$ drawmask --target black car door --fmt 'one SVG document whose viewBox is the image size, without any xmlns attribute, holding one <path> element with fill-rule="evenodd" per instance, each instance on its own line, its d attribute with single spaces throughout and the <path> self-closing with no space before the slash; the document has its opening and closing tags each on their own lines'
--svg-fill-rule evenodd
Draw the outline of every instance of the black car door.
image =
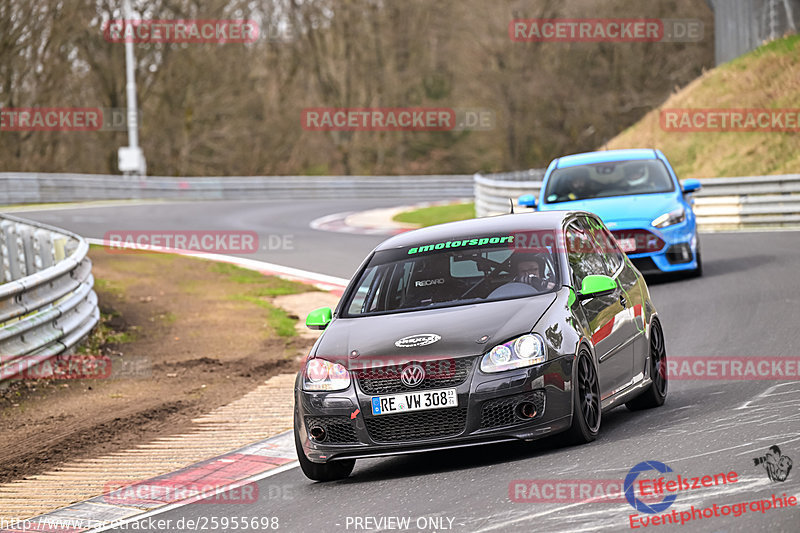
<svg viewBox="0 0 800 533">
<path fill-rule="evenodd" d="M 630 384 L 633 362 L 633 348 L 631 342 L 632 326 L 623 293 L 618 287 L 612 294 L 590 298 L 581 302 L 599 362 L 599 374 L 601 397 L 604 399 Z M 567 249 L 575 290 L 580 291 L 582 280 L 589 275 L 605 275 L 614 276 L 615 272 L 609 272 L 603 248 L 593 236 L 592 231 L 584 217 L 573 220 L 567 227 Z"/>
<path fill-rule="evenodd" d="M 649 354 L 649 346 L 645 329 L 645 311 L 644 306 L 647 295 L 647 288 L 641 275 L 635 269 L 622 251 L 609 231 L 604 227 L 600 227 L 597 232 L 602 234 L 602 242 L 607 266 L 609 270 L 616 273 L 615 278 L 621 291 L 627 311 L 629 323 L 625 327 L 629 332 L 628 337 L 633 346 L 632 359 L 633 365 L 631 378 L 633 382 L 643 379 L 645 362 Z"/>
</svg>

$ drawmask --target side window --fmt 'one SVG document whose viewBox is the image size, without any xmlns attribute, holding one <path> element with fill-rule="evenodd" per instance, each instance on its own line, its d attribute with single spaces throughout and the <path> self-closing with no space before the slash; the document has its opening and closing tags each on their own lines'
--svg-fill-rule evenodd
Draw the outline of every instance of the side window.
<svg viewBox="0 0 800 533">
<path fill-rule="evenodd" d="M 625 262 L 625 258 L 624 254 L 620 249 L 615 239 L 607 229 L 603 228 L 602 230 L 604 237 L 604 250 L 606 250 L 605 256 L 607 264 L 611 273 L 617 272 L 617 271 Z"/>
<path fill-rule="evenodd" d="M 351 302 L 348 312 L 350 314 L 358 314 L 366 311 L 365 306 L 366 300 L 373 282 L 377 269 L 373 267 L 366 275 L 356 291 L 356 293 Z"/>
<path fill-rule="evenodd" d="M 601 250 L 603 259 L 609 274 L 613 276 L 624 263 L 623 253 L 619 249 L 615 240 L 607 229 L 601 224 L 591 217 L 581 217 L 582 225 L 589 230 L 590 235 L 593 241 Z"/>
<path fill-rule="evenodd" d="M 572 271 L 575 287 L 579 289 L 584 278 L 589 275 L 608 275 L 602 251 L 592 238 L 588 227 L 579 220 L 569 224 L 566 231 L 566 240 L 569 263 Z"/>
</svg>

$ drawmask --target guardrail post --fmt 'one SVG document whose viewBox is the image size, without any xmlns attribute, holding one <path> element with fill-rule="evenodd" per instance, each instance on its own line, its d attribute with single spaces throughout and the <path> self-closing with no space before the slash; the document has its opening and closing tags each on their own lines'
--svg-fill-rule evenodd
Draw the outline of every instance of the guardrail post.
<svg viewBox="0 0 800 533">
<path fill-rule="evenodd" d="M 9 282 L 23 277 L 21 268 L 19 244 L 17 236 L 16 223 L 11 221 L 3 221 L 0 225 L 0 233 L 2 240 L 2 246 L 4 251 L 3 258 L 3 282 Z"/>
<path fill-rule="evenodd" d="M 25 226 L 19 226 L 19 234 L 22 245 L 23 256 L 23 260 L 25 267 L 25 275 L 32 274 L 42 269 L 37 267 L 37 256 L 33 234 L 34 232 L 33 228 Z"/>
<path fill-rule="evenodd" d="M 34 234 L 38 257 L 40 257 L 41 270 L 51 267 L 55 263 L 53 237 L 52 239 L 52 234 L 49 230 L 39 229 Z"/>
<path fill-rule="evenodd" d="M 54 258 L 56 262 L 62 261 L 66 256 L 66 238 L 58 238 L 53 241 L 54 251 Z"/>
</svg>

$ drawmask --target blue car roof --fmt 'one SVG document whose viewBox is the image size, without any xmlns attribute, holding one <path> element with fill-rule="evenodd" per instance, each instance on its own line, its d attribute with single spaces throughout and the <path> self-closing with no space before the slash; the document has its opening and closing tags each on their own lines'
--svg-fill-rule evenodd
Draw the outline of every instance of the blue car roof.
<svg viewBox="0 0 800 533">
<path fill-rule="evenodd" d="M 620 150 L 598 151 L 571 155 L 562 157 L 558 159 L 556 168 L 562 168 L 580 165 L 631 160 L 635 160 L 658 159 L 656 151 L 652 149 L 628 149 L 626 150 Z"/>
</svg>

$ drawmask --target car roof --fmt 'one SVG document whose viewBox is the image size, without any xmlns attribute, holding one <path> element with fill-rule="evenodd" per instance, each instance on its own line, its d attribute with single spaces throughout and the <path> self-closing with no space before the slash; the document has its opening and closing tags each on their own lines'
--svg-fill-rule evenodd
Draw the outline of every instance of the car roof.
<svg viewBox="0 0 800 533">
<path fill-rule="evenodd" d="M 586 214 L 597 217 L 585 211 L 553 211 L 535 212 L 471 219 L 432 226 L 402 233 L 388 239 L 376 247 L 375 251 L 399 248 L 438 241 L 461 240 L 489 234 L 508 234 L 522 231 L 545 230 L 553 230 L 561 228 L 565 219 L 577 214 Z"/>
<path fill-rule="evenodd" d="M 598 163 L 632 160 L 637 160 L 658 159 L 656 151 L 652 149 L 627 149 L 625 150 L 614 150 L 590 152 L 565 156 L 557 159 L 557 164 L 556 168 L 562 168 L 580 165 Z"/>
</svg>

